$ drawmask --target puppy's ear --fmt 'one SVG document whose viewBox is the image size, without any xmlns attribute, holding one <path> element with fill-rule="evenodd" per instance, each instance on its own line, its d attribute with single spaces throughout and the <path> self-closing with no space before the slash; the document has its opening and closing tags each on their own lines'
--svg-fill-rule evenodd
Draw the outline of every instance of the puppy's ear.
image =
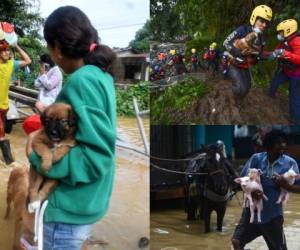
<svg viewBox="0 0 300 250">
<path fill-rule="evenodd" d="M 68 111 L 68 120 L 69 126 L 76 126 L 77 117 L 71 106 L 69 104 Z"/>
<path fill-rule="evenodd" d="M 41 122 L 43 126 L 45 126 L 46 120 L 46 110 L 45 110 L 41 113 L 40 118 Z"/>
</svg>

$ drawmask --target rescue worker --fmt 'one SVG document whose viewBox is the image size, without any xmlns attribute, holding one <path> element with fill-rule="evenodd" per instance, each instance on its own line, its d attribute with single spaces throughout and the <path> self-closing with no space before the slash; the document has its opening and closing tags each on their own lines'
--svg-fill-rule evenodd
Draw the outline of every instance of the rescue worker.
<svg viewBox="0 0 300 250">
<path fill-rule="evenodd" d="M 213 74 L 217 73 L 217 72 L 219 68 L 218 59 L 219 61 L 220 54 L 219 50 L 217 48 L 217 44 L 218 43 L 214 42 L 209 46 L 209 50 L 206 52 L 208 53 L 207 58 L 208 62 L 208 66 L 207 70 L 209 71 L 211 68 Z"/>
<path fill-rule="evenodd" d="M 8 110 L 9 106 L 9 102 L 8 95 L 10 81 L 13 74 L 16 71 L 20 68 L 24 67 L 30 64 L 31 60 L 27 54 L 16 44 L 15 46 L 16 50 L 21 56 L 22 60 L 18 61 L 10 58 L 10 54 L 9 45 L 4 39 L 0 41 L 0 146 L 3 156 L 4 160 L 6 164 L 10 164 L 13 160 L 9 140 L 5 138 L 5 124 L 6 114 Z"/>
<path fill-rule="evenodd" d="M 190 61 L 191 59 L 191 72 L 196 72 L 198 71 L 199 57 L 199 56 L 195 48 L 192 48 L 191 51 L 192 53 Z"/>
<path fill-rule="evenodd" d="M 257 62 L 262 56 L 263 48 L 265 44 L 263 37 L 263 33 L 268 25 L 272 18 L 272 12 L 271 8 L 265 5 L 259 5 L 253 9 L 250 19 L 250 25 L 243 25 L 239 27 L 230 34 L 225 40 L 223 44 L 227 51 L 232 55 L 234 59 L 229 66 L 228 76 L 233 80 L 233 85 L 232 89 L 236 100 L 236 104 L 240 104 L 243 99 L 247 94 L 251 88 L 252 80 L 250 69 L 251 66 L 257 63 Z M 246 51 L 242 53 L 239 49 L 238 49 L 232 44 L 237 40 L 245 37 L 252 32 L 256 32 L 257 36 L 253 44 L 257 50 L 257 53 L 253 54 Z"/>
<path fill-rule="evenodd" d="M 300 125 L 300 36 L 297 32 L 298 30 L 298 25 L 296 20 L 292 19 L 287 19 L 278 24 L 277 29 L 277 37 L 280 42 L 274 51 L 269 58 L 271 59 L 278 58 L 279 67 L 272 80 L 270 88 L 270 96 L 274 97 L 279 85 L 286 81 L 290 82 L 289 83 L 289 101 L 290 119 L 292 124 Z"/>
</svg>

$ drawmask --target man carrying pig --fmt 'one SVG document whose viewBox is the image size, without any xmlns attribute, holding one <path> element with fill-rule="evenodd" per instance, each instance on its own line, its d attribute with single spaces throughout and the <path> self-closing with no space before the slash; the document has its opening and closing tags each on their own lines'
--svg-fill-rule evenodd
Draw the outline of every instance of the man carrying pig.
<svg viewBox="0 0 300 250">
<path fill-rule="evenodd" d="M 262 175 L 260 176 L 264 194 L 268 197 L 268 201 L 263 200 L 263 209 L 261 213 L 261 223 L 257 223 L 256 216 L 254 222 L 250 224 L 250 212 L 248 207 L 244 208 L 238 225 L 237 225 L 232 238 L 232 243 L 235 250 L 243 250 L 245 245 L 260 236 L 264 238 L 269 250 L 287 250 L 285 238 L 283 230 L 283 218 L 282 203 L 278 204 L 276 203 L 280 194 L 280 187 L 274 180 L 273 175 L 276 174 L 281 175 L 288 171 L 291 167 L 296 173 L 299 173 L 298 167 L 296 161 L 283 153 L 286 147 L 286 141 L 285 136 L 282 132 L 273 130 L 265 135 L 263 143 L 264 148 L 266 151 L 252 155 L 242 170 L 241 176 L 246 176 L 250 168 L 255 168 L 261 170 Z M 262 199 L 262 192 L 256 192 L 251 194 L 254 199 Z M 296 184 L 300 184 L 299 180 Z"/>
</svg>

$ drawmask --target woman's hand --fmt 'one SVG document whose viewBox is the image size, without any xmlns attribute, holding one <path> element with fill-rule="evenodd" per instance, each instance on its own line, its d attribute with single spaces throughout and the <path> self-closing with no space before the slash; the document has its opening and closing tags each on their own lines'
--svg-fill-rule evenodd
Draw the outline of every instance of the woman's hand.
<svg viewBox="0 0 300 250">
<path fill-rule="evenodd" d="M 33 151 L 32 146 L 32 142 L 34 137 L 40 130 L 40 129 L 38 130 L 33 132 L 28 135 L 28 139 L 26 147 L 26 156 L 29 157 L 29 156 L 32 152 Z"/>
</svg>

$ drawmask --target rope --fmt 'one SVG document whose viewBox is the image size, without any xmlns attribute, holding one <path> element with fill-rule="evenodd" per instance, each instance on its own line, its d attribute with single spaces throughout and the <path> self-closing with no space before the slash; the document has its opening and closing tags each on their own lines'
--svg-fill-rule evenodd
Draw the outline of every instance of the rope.
<svg viewBox="0 0 300 250">
<path fill-rule="evenodd" d="M 128 149 L 141 154 L 145 156 L 150 157 L 150 155 L 138 149 L 133 148 L 133 147 L 122 145 L 120 145 L 116 144 L 117 147 L 121 148 Z"/>
<path fill-rule="evenodd" d="M 167 161 L 172 161 L 176 162 L 187 161 L 196 160 L 200 159 L 205 158 L 206 154 L 207 153 L 200 153 L 202 154 L 198 154 L 197 156 L 190 158 L 174 159 L 168 158 L 164 158 L 156 157 L 152 155 L 149 157 L 156 160 Z"/>
<path fill-rule="evenodd" d="M 160 167 L 152 163 L 150 163 L 151 166 L 157 169 L 162 171 L 176 174 L 191 175 L 208 175 L 208 173 L 192 173 L 179 171 L 173 170 L 168 169 Z"/>
</svg>

